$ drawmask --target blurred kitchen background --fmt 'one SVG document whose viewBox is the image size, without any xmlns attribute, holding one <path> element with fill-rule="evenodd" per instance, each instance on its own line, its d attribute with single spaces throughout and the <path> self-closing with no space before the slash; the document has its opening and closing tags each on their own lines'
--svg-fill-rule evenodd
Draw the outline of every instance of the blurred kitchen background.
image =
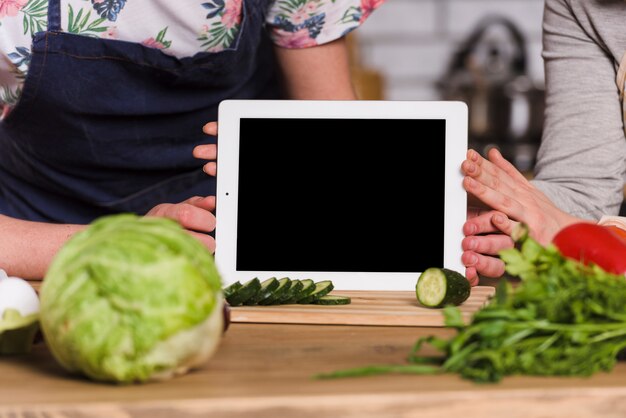
<svg viewBox="0 0 626 418">
<path fill-rule="evenodd" d="M 428 100 L 453 99 L 467 102 L 470 110 L 469 131 L 470 146 L 482 152 L 495 145 L 523 172 L 531 173 L 542 131 L 544 74 L 541 53 L 541 31 L 543 8 L 543 0 L 387 0 L 350 39 L 355 81 L 357 92 L 362 99 L 411 100 Z"/>
</svg>

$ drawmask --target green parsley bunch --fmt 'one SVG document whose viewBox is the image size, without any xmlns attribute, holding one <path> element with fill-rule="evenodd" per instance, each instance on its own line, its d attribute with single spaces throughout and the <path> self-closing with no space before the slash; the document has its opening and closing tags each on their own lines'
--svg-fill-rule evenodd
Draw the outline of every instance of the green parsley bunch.
<svg viewBox="0 0 626 418">
<path fill-rule="evenodd" d="M 477 382 L 496 382 L 509 375 L 566 376 L 588 376 L 599 371 L 610 371 L 615 364 L 618 353 L 626 347 L 626 277 L 608 273 L 596 266 L 587 266 L 562 256 L 554 246 L 543 247 L 525 234 L 518 242 L 518 247 L 500 252 L 508 273 L 522 280 L 516 287 L 503 279 L 494 299 L 474 315 L 469 325 L 464 324 L 458 307 L 445 307 L 446 326 L 455 328 L 458 332 L 452 339 L 442 339 L 434 336 L 419 339 L 409 357 L 409 365 L 375 366 L 341 371 L 319 376 L 328 378 L 389 373 L 409 373 L 422 374 L 455 373 Z M 427 357 L 418 355 L 424 342 L 430 344 L 440 352 L 441 356 Z"/>
</svg>

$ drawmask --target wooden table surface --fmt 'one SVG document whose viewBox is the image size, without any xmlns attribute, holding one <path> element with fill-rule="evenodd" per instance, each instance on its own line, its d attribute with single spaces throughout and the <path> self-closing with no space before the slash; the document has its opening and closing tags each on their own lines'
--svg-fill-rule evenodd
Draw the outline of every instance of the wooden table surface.
<svg viewBox="0 0 626 418">
<path fill-rule="evenodd" d="M 167 382 L 122 386 L 95 383 L 66 374 L 55 363 L 44 345 L 40 343 L 30 355 L 0 358 L 0 418 L 108 417 L 251 417 L 421 417 L 525 417 L 626 417 L 626 364 L 619 364 L 612 373 L 603 373 L 587 379 L 511 377 L 498 384 L 475 384 L 451 375 L 427 376 L 382 376 L 324 381 L 311 379 L 315 373 L 370 364 L 401 364 L 417 338 L 426 334 L 451 335 L 452 331 L 439 328 L 257 324 L 233 324 L 225 336 L 216 355 L 200 370 Z"/>
</svg>

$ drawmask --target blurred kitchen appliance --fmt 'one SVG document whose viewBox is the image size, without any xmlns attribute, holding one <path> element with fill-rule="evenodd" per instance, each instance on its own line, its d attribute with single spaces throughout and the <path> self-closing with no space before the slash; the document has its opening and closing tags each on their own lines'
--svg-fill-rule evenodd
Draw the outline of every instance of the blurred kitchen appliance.
<svg viewBox="0 0 626 418">
<path fill-rule="evenodd" d="M 530 172 L 534 166 L 537 150 L 541 139 L 544 113 L 544 90 L 542 86 L 537 86 L 528 75 L 526 44 L 523 34 L 513 22 L 501 16 L 488 16 L 479 22 L 475 28 L 454 54 L 446 72 L 437 84 L 443 100 L 459 100 L 467 103 L 469 110 L 469 146 L 484 154 L 492 147 L 497 147 L 521 172 Z"/>
</svg>

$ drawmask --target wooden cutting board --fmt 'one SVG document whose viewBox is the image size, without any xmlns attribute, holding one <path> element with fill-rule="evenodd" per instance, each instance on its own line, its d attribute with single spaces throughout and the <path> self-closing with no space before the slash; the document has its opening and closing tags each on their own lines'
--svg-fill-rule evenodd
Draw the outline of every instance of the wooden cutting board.
<svg viewBox="0 0 626 418">
<path fill-rule="evenodd" d="M 441 309 L 431 309 L 421 306 L 417 301 L 414 291 L 335 291 L 330 294 L 350 296 L 352 300 L 351 304 L 339 306 L 302 305 L 252 306 L 231 307 L 231 321 L 247 323 L 272 323 L 354 325 L 403 326 L 414 326 L 439 327 L 444 325 L 444 318 Z M 488 286 L 478 286 L 473 288 L 469 299 L 459 307 L 467 323 L 474 312 L 486 304 L 495 293 L 495 288 Z"/>
</svg>

